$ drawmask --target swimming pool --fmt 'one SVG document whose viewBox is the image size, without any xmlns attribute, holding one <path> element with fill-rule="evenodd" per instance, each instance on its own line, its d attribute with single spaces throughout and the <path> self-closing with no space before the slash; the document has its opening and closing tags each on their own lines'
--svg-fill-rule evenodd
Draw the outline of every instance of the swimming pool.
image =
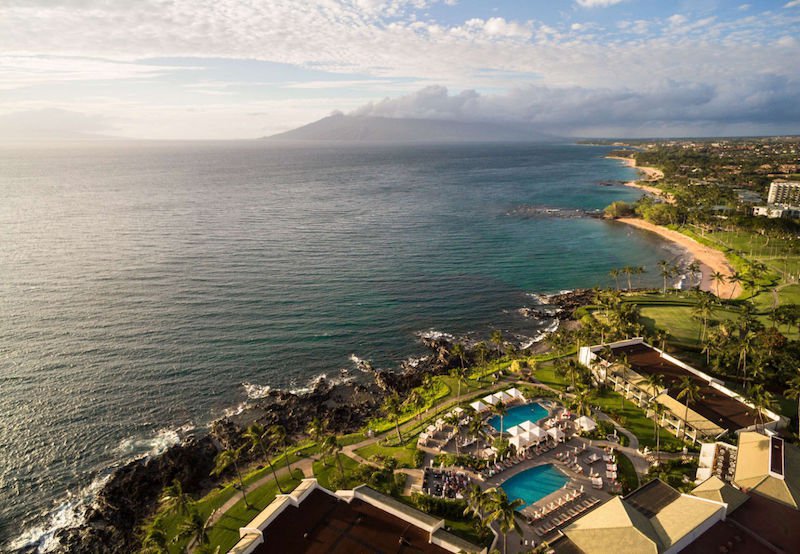
<svg viewBox="0 0 800 554">
<path fill-rule="evenodd" d="M 525 421 L 529 420 L 535 423 L 539 420 L 549 415 L 549 411 L 538 403 L 531 403 L 525 405 L 515 406 L 509 409 L 504 418 L 503 429 L 506 430 Z M 494 416 L 489 420 L 489 424 L 497 430 L 500 430 L 500 416 Z"/>
<path fill-rule="evenodd" d="M 524 471 L 510 478 L 501 485 L 510 500 L 521 498 L 527 506 L 560 489 L 568 482 L 569 478 L 562 473 L 551 464 L 545 464 Z"/>
</svg>

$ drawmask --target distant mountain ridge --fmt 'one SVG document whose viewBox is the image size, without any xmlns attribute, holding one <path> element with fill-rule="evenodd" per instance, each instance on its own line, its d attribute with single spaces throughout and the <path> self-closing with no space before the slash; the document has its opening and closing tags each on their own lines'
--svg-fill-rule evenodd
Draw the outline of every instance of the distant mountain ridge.
<svg viewBox="0 0 800 554">
<path fill-rule="evenodd" d="M 467 122 L 431 119 L 393 118 L 336 114 L 289 131 L 266 137 L 267 140 L 284 141 L 366 142 L 540 142 L 553 140 L 557 138 L 537 132 L 528 125 L 478 122 Z"/>
</svg>

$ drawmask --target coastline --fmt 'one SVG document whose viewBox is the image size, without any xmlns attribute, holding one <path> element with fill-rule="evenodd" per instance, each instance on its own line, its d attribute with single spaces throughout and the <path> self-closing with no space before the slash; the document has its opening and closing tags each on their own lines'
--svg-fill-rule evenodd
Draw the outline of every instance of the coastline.
<svg viewBox="0 0 800 554">
<path fill-rule="evenodd" d="M 733 275 L 734 271 L 722 252 L 701 244 L 691 238 L 676 231 L 650 223 L 639 218 L 621 218 L 614 220 L 653 233 L 687 250 L 703 267 L 701 268 L 703 275 L 700 286 L 701 290 L 717 294 L 718 287 L 720 298 L 729 298 L 738 296 L 741 292 L 741 287 L 736 283 L 725 282 L 717 286 L 710 277 L 711 273 L 718 272 L 724 275 L 726 279 Z"/>
<path fill-rule="evenodd" d="M 671 204 L 675 202 L 674 197 L 670 194 L 656 187 L 644 184 L 648 182 L 656 182 L 664 177 L 664 173 L 660 170 L 656 168 L 647 166 L 637 166 L 636 159 L 616 156 L 606 156 L 606 158 L 620 161 L 627 166 L 638 170 L 643 174 L 644 179 L 625 182 L 622 185 L 639 189 L 663 199 L 667 202 Z"/>
</svg>

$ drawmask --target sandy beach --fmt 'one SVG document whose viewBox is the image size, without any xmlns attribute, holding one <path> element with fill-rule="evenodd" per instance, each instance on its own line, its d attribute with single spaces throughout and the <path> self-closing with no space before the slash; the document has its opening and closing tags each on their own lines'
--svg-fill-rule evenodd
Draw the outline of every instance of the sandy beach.
<svg viewBox="0 0 800 554">
<path fill-rule="evenodd" d="M 642 180 L 630 181 L 623 183 L 626 186 L 641 189 L 655 196 L 662 198 L 669 203 L 674 203 L 674 199 L 672 195 L 661 190 L 656 187 L 645 184 L 651 182 L 656 182 L 664 177 L 663 172 L 656 168 L 645 166 L 636 166 L 636 159 L 613 156 L 607 156 L 607 158 L 621 161 L 626 165 L 634 168 L 640 171 L 644 177 Z"/>
<path fill-rule="evenodd" d="M 727 282 L 720 284 L 718 288 L 711 278 L 712 272 L 721 272 L 726 278 L 731 276 L 734 272 L 723 253 L 697 242 L 691 238 L 676 231 L 659 226 L 637 218 L 618 218 L 617 221 L 655 233 L 687 250 L 701 265 L 701 270 L 703 275 L 700 287 L 703 290 L 717 294 L 717 287 L 719 291 L 718 296 L 725 299 L 738 296 L 742 290 L 738 284 Z"/>
</svg>

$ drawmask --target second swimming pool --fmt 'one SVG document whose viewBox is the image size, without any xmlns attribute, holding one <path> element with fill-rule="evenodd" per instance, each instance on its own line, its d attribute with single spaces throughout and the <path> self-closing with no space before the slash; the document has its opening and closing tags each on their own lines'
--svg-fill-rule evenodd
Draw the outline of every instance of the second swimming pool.
<svg viewBox="0 0 800 554">
<path fill-rule="evenodd" d="M 533 503 L 558 490 L 569 482 L 569 478 L 562 473 L 551 464 L 546 464 L 523 471 L 504 482 L 501 486 L 511 501 L 520 497 L 528 505 Z"/>
</svg>

